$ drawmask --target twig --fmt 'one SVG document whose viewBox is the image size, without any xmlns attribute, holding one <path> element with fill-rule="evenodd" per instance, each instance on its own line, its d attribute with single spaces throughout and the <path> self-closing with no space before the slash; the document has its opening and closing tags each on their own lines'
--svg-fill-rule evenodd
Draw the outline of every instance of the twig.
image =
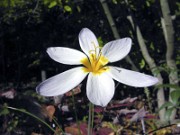
<svg viewBox="0 0 180 135">
<path fill-rule="evenodd" d="M 39 5 L 39 1 L 41 0 L 37 0 L 36 6 L 35 7 L 32 12 L 33 15 L 37 9 Z M 31 18 L 29 15 L 28 21 L 27 19 L 26 24 L 29 23 L 29 22 Z"/>
</svg>

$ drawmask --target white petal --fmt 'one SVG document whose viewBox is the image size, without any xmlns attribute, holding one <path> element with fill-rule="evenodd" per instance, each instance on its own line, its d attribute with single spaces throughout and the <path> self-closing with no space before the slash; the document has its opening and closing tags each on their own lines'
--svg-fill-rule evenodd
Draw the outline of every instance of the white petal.
<svg viewBox="0 0 180 135">
<path fill-rule="evenodd" d="M 81 49 L 85 52 L 88 57 L 91 51 L 91 53 L 96 53 L 98 55 L 99 53 L 99 45 L 96 37 L 92 31 L 87 28 L 84 28 L 80 31 L 79 36 L 79 41 Z M 96 48 L 96 52 L 95 51 Z"/>
<path fill-rule="evenodd" d="M 110 67 L 110 72 L 106 72 L 109 73 L 110 73 L 112 77 L 113 78 L 118 81 L 122 83 L 130 86 L 139 87 L 146 87 L 154 85 L 157 83 L 158 83 L 158 79 L 155 77 L 141 73 L 129 70 L 124 69 L 122 68 L 114 67 Z"/>
<path fill-rule="evenodd" d="M 114 82 L 112 78 L 105 73 L 104 73 L 100 75 L 93 75 L 91 72 L 88 77 L 86 89 L 87 91 L 87 96 L 88 98 L 93 104 L 103 106 L 103 107 L 107 105 L 110 101 L 112 98 L 114 94 L 115 87 L 114 86 Z"/>
<path fill-rule="evenodd" d="M 132 42 L 130 38 L 124 38 L 122 39 L 121 39 L 109 42 L 106 44 L 105 45 L 102 49 L 102 55 L 103 55 L 108 58 L 108 59 L 110 62 L 114 62 L 120 60 L 126 56 L 129 52 L 131 48 L 131 44 Z"/>
<path fill-rule="evenodd" d="M 82 67 L 78 67 L 66 71 L 62 73 L 52 77 L 46 80 L 40 84 L 36 87 L 36 91 L 41 95 L 46 96 L 55 96 L 63 94 L 67 92 L 82 82 L 82 80 L 86 77 L 87 73 L 85 73 L 82 69 Z"/>
<path fill-rule="evenodd" d="M 73 65 L 77 65 L 82 64 L 81 61 L 82 59 L 88 57 L 85 54 L 77 50 L 68 48 L 60 47 L 51 47 L 47 49 L 47 52 L 52 59 L 60 63 L 64 64 Z"/>
</svg>

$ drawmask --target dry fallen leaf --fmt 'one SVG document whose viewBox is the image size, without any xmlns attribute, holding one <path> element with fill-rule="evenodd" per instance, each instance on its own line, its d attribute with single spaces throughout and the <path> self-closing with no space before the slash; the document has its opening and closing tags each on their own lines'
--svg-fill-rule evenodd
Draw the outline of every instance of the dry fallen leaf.
<svg viewBox="0 0 180 135">
<path fill-rule="evenodd" d="M 14 99 L 15 95 L 16 95 L 16 91 L 13 89 L 9 89 L 8 91 L 0 93 L 0 97 L 4 97 L 10 99 Z"/>
<path fill-rule="evenodd" d="M 79 135 L 79 131 L 81 135 L 84 135 L 81 130 L 80 132 L 79 129 L 76 127 L 65 127 L 65 133 L 68 133 L 74 135 Z"/>
<path fill-rule="evenodd" d="M 31 135 L 43 135 L 43 134 L 32 132 Z"/>
<path fill-rule="evenodd" d="M 129 120 L 132 122 L 134 122 L 140 119 L 145 117 L 147 112 L 145 110 L 143 106 L 138 112 L 134 114 L 132 118 Z"/>
<path fill-rule="evenodd" d="M 119 115 L 124 114 L 125 115 L 129 113 L 135 113 L 139 110 L 134 109 L 128 110 L 130 109 L 122 109 L 117 111 Z"/>
<path fill-rule="evenodd" d="M 97 132 L 98 135 L 115 135 L 114 131 L 112 129 L 104 127 L 100 128 Z"/>
<path fill-rule="evenodd" d="M 129 97 L 125 99 L 117 102 L 120 104 L 129 103 L 130 102 L 131 103 L 135 101 L 136 99 L 137 101 L 137 97 L 131 98 Z"/>
<path fill-rule="evenodd" d="M 52 121 L 55 111 L 55 107 L 52 105 L 48 105 L 47 107 L 46 105 L 46 110 L 48 114 L 50 122 L 51 121 Z"/>
<path fill-rule="evenodd" d="M 73 94 L 76 95 L 80 93 L 81 93 L 81 88 L 82 84 L 79 84 L 78 86 L 74 88 L 70 91 L 65 94 L 67 96 L 72 96 Z"/>
<path fill-rule="evenodd" d="M 65 130 L 66 133 L 69 133 L 73 135 L 79 135 L 79 131 L 81 134 L 82 135 L 87 135 L 88 127 L 89 126 L 85 123 L 80 123 L 79 128 L 77 124 L 74 124 L 69 127 L 66 127 Z M 94 132 L 91 134 L 95 135 Z"/>
</svg>

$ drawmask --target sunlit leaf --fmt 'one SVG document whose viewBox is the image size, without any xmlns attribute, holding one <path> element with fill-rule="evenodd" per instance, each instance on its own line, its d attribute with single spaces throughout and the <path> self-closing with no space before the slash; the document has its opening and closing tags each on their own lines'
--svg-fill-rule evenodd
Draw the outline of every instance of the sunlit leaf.
<svg viewBox="0 0 180 135">
<path fill-rule="evenodd" d="M 139 64 L 141 69 L 143 69 L 145 66 L 145 62 L 143 58 Z"/>
<path fill-rule="evenodd" d="M 147 8 L 148 7 L 150 7 L 150 5 L 149 1 L 146 1 Z"/>
<path fill-rule="evenodd" d="M 104 43 L 103 42 L 102 37 L 98 37 L 97 39 L 100 47 L 103 47 Z"/>
<path fill-rule="evenodd" d="M 112 0 L 113 3 L 116 4 L 118 3 L 117 0 Z"/>
<path fill-rule="evenodd" d="M 52 1 L 49 5 L 48 8 L 52 8 L 57 5 L 57 2 L 56 1 Z"/>
<path fill-rule="evenodd" d="M 43 0 L 43 1 L 45 5 L 49 3 L 49 0 Z"/>
<path fill-rule="evenodd" d="M 72 8 L 70 6 L 66 5 L 65 7 L 64 5 L 64 10 L 67 12 L 72 12 Z"/>
</svg>

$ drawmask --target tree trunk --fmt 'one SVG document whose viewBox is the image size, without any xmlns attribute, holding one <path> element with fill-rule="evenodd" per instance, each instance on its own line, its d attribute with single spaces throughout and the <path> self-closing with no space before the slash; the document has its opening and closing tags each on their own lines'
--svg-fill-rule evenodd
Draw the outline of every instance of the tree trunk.
<svg viewBox="0 0 180 135">
<path fill-rule="evenodd" d="M 161 18 L 161 22 L 163 30 L 166 43 L 167 50 L 166 53 L 166 59 L 167 65 L 170 70 L 169 77 L 169 83 L 172 84 L 178 85 L 178 76 L 176 64 L 174 58 L 173 60 L 174 50 L 174 30 L 172 21 L 170 13 L 169 5 L 168 4 L 168 0 L 160 0 L 160 2 L 163 18 Z M 176 114 L 176 110 L 174 111 L 173 111 L 171 116 L 170 119 L 172 122 L 174 119 Z M 170 92 L 171 92 L 175 89 L 171 88 L 170 87 Z M 169 96 L 169 100 L 171 101 L 171 99 Z"/>
<path fill-rule="evenodd" d="M 160 73 L 157 74 L 157 70 L 158 70 L 157 66 L 153 59 L 150 55 L 148 51 L 145 43 L 141 32 L 139 26 L 136 24 L 135 26 L 132 18 L 132 16 L 128 16 L 128 18 L 131 24 L 134 29 L 135 32 L 136 30 L 137 38 L 138 42 L 143 56 L 145 60 L 149 66 L 153 75 L 157 77 L 159 79 L 159 83 L 157 84 L 163 84 L 163 79 Z M 163 88 L 159 88 L 157 93 L 157 97 L 158 107 L 159 108 L 165 103 L 165 99 L 164 92 Z M 164 119 L 165 109 L 162 109 L 159 113 L 160 120 L 163 121 L 164 121 Z"/>
<path fill-rule="evenodd" d="M 110 25 L 112 31 L 115 39 L 120 39 L 120 35 L 119 34 L 115 23 L 113 19 L 110 11 L 108 6 L 106 2 L 106 0 L 100 0 L 102 6 L 104 10 L 106 16 Z M 133 62 L 129 56 L 126 56 L 125 59 L 131 66 L 132 69 L 136 71 L 138 71 L 138 69 Z"/>
<path fill-rule="evenodd" d="M 144 56 L 146 61 L 150 67 L 152 72 L 154 76 L 157 76 L 159 80 L 159 84 L 163 84 L 163 80 L 161 74 L 156 75 L 157 66 L 156 65 L 154 61 L 150 56 L 145 45 L 144 40 L 141 33 L 139 29 L 139 27 L 137 27 L 138 32 L 137 33 L 138 39 L 140 46 L 141 49 L 143 53 L 143 57 Z M 115 24 L 111 14 L 108 6 L 106 2 L 106 0 L 100 0 L 101 3 L 107 18 L 109 23 L 114 36 L 116 39 L 120 38 L 120 37 Z M 157 93 L 158 103 L 158 107 L 159 107 L 163 104 L 164 104 L 165 101 L 164 96 L 164 90 L 161 88 L 160 88 Z M 138 71 L 138 69 L 132 61 L 128 55 L 126 58 L 127 63 L 128 62 L 129 62 L 134 70 Z M 162 109 L 159 114 L 160 118 L 163 122 L 164 119 L 163 117 L 165 112 L 165 111 L 166 110 Z M 132 25 L 134 26 L 133 23 Z"/>
<path fill-rule="evenodd" d="M 44 81 L 46 80 L 46 71 L 45 70 L 41 70 L 41 80 Z"/>
</svg>

